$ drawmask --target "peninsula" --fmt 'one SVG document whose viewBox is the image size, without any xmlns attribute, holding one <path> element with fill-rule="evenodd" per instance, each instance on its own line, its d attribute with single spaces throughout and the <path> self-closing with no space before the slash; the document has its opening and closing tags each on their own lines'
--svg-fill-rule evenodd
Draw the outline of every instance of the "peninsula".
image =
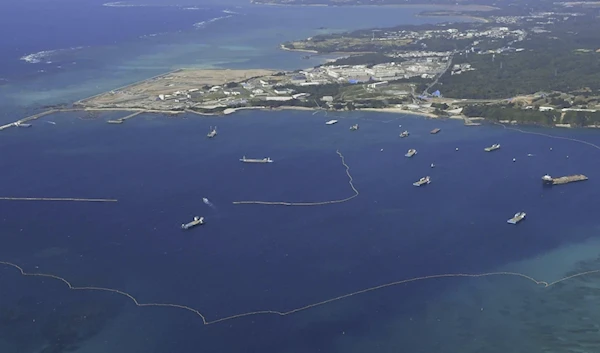
<svg viewBox="0 0 600 353">
<path fill-rule="evenodd" d="M 582 9 L 579 3 L 540 3 L 541 11 L 531 11 L 511 6 L 476 12 L 476 16 L 485 16 L 485 22 L 453 23 L 356 30 L 352 32 L 327 34 L 281 43 L 283 50 L 315 53 L 315 55 L 337 53 L 340 57 L 318 66 L 290 71 L 260 70 L 214 70 L 180 69 L 85 99 L 62 109 L 145 111 L 164 113 L 228 114 L 240 109 L 290 108 L 298 109 L 345 110 L 361 109 L 420 114 L 432 117 L 447 117 L 464 119 L 466 125 L 479 125 L 474 121 L 485 119 L 502 123 L 536 124 L 565 127 L 600 127 L 600 45 L 597 40 L 600 24 L 596 14 Z M 275 3 L 288 4 L 302 1 L 271 0 Z M 114 122 L 121 123 L 136 114 L 131 114 Z"/>
</svg>

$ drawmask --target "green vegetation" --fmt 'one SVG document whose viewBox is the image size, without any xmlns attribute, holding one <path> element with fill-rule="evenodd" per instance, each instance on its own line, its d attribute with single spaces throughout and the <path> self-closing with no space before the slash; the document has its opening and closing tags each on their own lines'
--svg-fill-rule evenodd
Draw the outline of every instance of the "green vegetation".
<svg viewBox="0 0 600 353">
<path fill-rule="evenodd" d="M 568 93 L 580 92 L 584 90 L 596 94 L 600 94 L 600 53 L 592 52 L 578 52 L 571 50 L 562 50 L 549 44 L 546 50 L 533 50 L 504 54 L 496 54 L 492 61 L 492 55 L 480 55 L 458 56 L 453 63 L 470 63 L 476 70 L 463 73 L 459 75 L 452 75 L 448 72 L 440 80 L 441 88 L 437 86 L 445 97 L 480 99 L 507 98 L 542 91 L 558 91 Z"/>
<path fill-rule="evenodd" d="M 553 111 L 540 112 L 539 110 L 527 110 L 508 105 L 468 105 L 463 108 L 463 114 L 468 117 L 484 117 L 491 120 L 497 121 L 504 120 L 515 121 L 520 124 L 528 124 L 551 125 L 556 123 L 560 123 L 560 121 L 555 121 L 555 116 L 560 117 L 560 113 Z"/>
<path fill-rule="evenodd" d="M 496 121 L 506 120 L 511 121 L 515 121 L 520 124 L 552 125 L 559 124 L 569 124 L 580 127 L 587 126 L 596 126 L 600 125 L 600 112 L 596 111 L 568 111 L 564 113 L 554 110 L 541 112 L 537 109 L 522 109 L 511 104 L 505 105 L 494 104 L 496 105 L 468 105 L 463 108 L 463 115 L 470 117 L 484 117 L 491 120 Z"/>
</svg>

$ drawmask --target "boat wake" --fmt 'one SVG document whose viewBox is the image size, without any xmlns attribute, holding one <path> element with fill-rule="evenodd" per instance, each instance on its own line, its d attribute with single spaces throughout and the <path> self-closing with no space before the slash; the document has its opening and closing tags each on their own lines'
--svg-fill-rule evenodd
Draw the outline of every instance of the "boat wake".
<svg viewBox="0 0 600 353">
<path fill-rule="evenodd" d="M 203 203 L 210 207 L 211 208 L 215 211 L 218 211 L 215 205 L 207 198 L 203 198 Z"/>
</svg>

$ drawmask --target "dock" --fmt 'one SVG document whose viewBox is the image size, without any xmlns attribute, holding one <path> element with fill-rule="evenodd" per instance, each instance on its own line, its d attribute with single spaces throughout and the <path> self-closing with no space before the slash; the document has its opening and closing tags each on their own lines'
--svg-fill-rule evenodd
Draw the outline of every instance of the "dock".
<svg viewBox="0 0 600 353">
<path fill-rule="evenodd" d="M 0 131 L 11 127 L 18 127 L 20 123 L 21 124 L 25 124 L 29 121 L 35 120 L 45 116 L 59 112 L 72 111 L 76 109 L 53 109 L 36 114 L 27 117 L 16 121 L 15 122 L 3 125 L 0 126 Z"/>
<path fill-rule="evenodd" d="M 436 134 L 440 132 L 441 130 L 440 128 L 436 128 L 432 130 L 431 129 L 430 134 Z"/>
<path fill-rule="evenodd" d="M 580 174 L 576 175 L 572 175 L 555 178 L 554 178 L 548 175 L 545 175 L 542 179 L 544 184 L 547 185 L 558 185 L 570 183 L 575 182 L 588 180 L 588 177 L 584 175 Z"/>
<path fill-rule="evenodd" d="M 144 112 L 145 111 L 141 110 L 128 115 L 122 118 L 117 119 L 113 120 L 108 120 L 107 122 L 111 124 L 121 124 L 126 120 L 130 119 Z"/>
</svg>

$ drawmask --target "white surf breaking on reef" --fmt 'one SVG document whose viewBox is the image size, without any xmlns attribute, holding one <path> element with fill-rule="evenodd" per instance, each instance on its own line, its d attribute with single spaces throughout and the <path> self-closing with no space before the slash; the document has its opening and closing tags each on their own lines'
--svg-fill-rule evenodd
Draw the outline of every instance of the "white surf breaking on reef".
<svg viewBox="0 0 600 353">
<path fill-rule="evenodd" d="M 204 28 L 210 24 L 215 22 L 223 20 L 229 18 L 233 17 L 233 15 L 226 15 L 228 16 L 224 16 L 213 18 L 209 20 L 198 22 L 193 25 L 195 28 L 200 29 Z"/>
<path fill-rule="evenodd" d="M 86 47 L 81 46 L 75 47 L 59 49 L 39 51 L 40 52 L 28 54 L 21 57 L 20 60 L 24 61 L 28 63 L 35 64 L 41 63 L 52 64 L 51 58 L 57 55 L 63 54 L 83 49 Z"/>
<path fill-rule="evenodd" d="M 183 10 L 203 10 L 207 9 L 203 7 L 184 5 L 168 4 L 134 4 L 122 1 L 116 2 L 110 2 L 102 4 L 102 6 L 109 7 L 123 7 L 127 8 L 136 7 L 175 7 L 180 8 Z"/>
</svg>

